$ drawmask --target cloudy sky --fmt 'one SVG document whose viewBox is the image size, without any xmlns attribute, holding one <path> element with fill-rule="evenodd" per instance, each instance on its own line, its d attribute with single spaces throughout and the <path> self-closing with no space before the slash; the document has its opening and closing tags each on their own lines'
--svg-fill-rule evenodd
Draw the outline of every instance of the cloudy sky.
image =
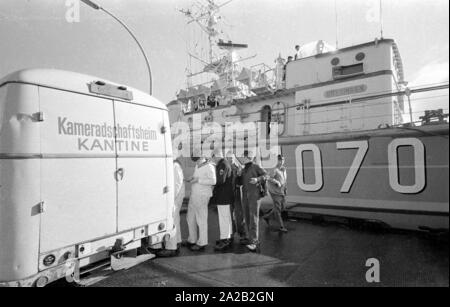
<svg viewBox="0 0 450 307">
<path fill-rule="evenodd" d="M 68 5 L 75 0 L 0 0 L 0 76 L 21 69 L 31 67 L 49 67 L 80 72 L 97 76 L 144 90 L 148 88 L 148 79 L 145 65 L 137 47 L 124 30 L 108 16 L 81 4 L 80 21 L 71 23 L 66 20 Z M 335 45 L 337 32 L 339 47 L 370 41 L 380 35 L 378 0 L 235 0 L 223 8 L 225 38 L 248 44 L 247 55 L 257 54 L 256 64 L 264 62 L 271 65 L 280 52 L 284 57 L 292 53 L 293 46 L 321 39 Z M 191 0 L 95 0 L 100 4 L 122 18 L 136 33 L 149 55 L 154 75 L 154 95 L 166 103 L 172 100 L 177 90 L 185 84 L 185 71 L 187 63 L 186 48 L 190 40 L 201 38 L 201 34 L 186 25 L 186 19 L 175 8 L 188 8 L 195 2 Z M 403 57 L 407 78 L 411 84 L 418 85 L 449 81 L 449 0 L 383 0 L 384 37 L 396 39 Z M 335 3 L 337 4 L 338 26 L 336 32 Z M 448 110 L 448 90 L 446 101 Z"/>
</svg>

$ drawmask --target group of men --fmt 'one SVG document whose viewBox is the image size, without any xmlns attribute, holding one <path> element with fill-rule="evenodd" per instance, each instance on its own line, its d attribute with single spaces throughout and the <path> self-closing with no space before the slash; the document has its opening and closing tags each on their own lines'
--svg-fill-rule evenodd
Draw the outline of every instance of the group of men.
<svg viewBox="0 0 450 307">
<path fill-rule="evenodd" d="M 182 106 L 183 108 L 183 112 L 186 113 L 194 112 L 203 110 L 208 109 L 212 109 L 217 107 L 220 106 L 221 96 L 209 95 L 206 100 L 203 98 L 195 97 L 197 98 L 191 98 L 184 102 Z"/>
<path fill-rule="evenodd" d="M 300 49 L 300 45 L 296 45 L 295 48 L 295 52 L 294 56 L 288 56 L 286 63 L 284 64 L 284 68 L 283 81 L 286 81 L 286 70 L 287 64 L 293 61 L 293 60 L 297 60 L 302 58 L 302 53 Z"/>
<path fill-rule="evenodd" d="M 296 45 L 295 48 L 295 52 L 294 56 L 288 56 L 287 61 L 287 63 L 286 64 L 294 60 L 298 60 L 302 58 L 302 53 L 300 49 L 300 45 Z"/>
<path fill-rule="evenodd" d="M 214 204 L 217 208 L 220 237 L 217 241 L 214 250 L 219 251 L 224 251 L 231 247 L 236 233 L 239 238 L 239 243 L 246 246 L 249 251 L 258 252 L 260 247 L 259 234 L 259 200 L 265 196 L 267 188 L 273 200 L 273 208 L 263 215 L 263 219 L 269 224 L 273 215 L 280 225 L 279 232 L 287 232 L 281 214 L 285 207 L 286 188 L 287 180 L 284 157 L 279 154 L 276 168 L 269 174 L 255 162 L 255 157 L 251 151 L 245 151 L 243 157 L 238 159 L 232 152 L 228 152 L 225 158 L 221 150 L 215 150 L 210 159 L 203 157 L 192 158 L 196 163 L 193 177 L 183 180 L 183 172 L 180 161 L 174 160 L 175 198 L 174 223 L 176 230 L 176 236 L 172 237 L 165 245 L 165 249 L 158 251 L 156 256 L 165 257 L 178 256 L 181 244 L 188 247 L 191 251 L 203 252 L 208 244 L 208 204 Z M 187 219 L 189 234 L 188 240 L 182 243 L 180 228 L 180 211 L 185 193 L 184 188 L 185 182 L 191 183 L 191 193 L 188 206 Z"/>
</svg>

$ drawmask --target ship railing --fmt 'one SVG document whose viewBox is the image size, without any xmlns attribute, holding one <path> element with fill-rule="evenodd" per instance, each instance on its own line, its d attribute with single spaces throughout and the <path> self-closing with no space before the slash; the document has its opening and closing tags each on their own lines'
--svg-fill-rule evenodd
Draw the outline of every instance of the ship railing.
<svg viewBox="0 0 450 307">
<path fill-rule="evenodd" d="M 431 84 L 413 87 L 409 89 L 395 92 L 378 92 L 370 95 L 351 97 L 344 101 L 333 101 L 328 100 L 321 102 L 328 105 L 337 105 L 321 109 L 311 108 L 311 105 L 320 106 L 320 101 L 315 101 L 288 106 L 282 109 L 273 109 L 272 112 L 282 112 L 273 118 L 284 124 L 289 121 L 296 123 L 296 133 L 305 134 L 326 133 L 339 131 L 355 131 L 369 128 L 373 129 L 398 126 L 407 127 L 444 123 L 448 123 L 448 92 L 449 84 L 447 83 Z M 395 112 L 383 113 L 366 112 L 365 108 L 369 106 L 388 107 L 393 106 Z M 260 114 L 261 110 L 257 110 L 228 116 L 224 121 L 235 121 L 234 117 L 243 118 L 253 114 Z M 403 102 L 403 97 L 408 97 L 413 107 L 411 111 Z M 357 113 L 361 116 L 353 116 Z M 435 94 L 427 94 L 433 92 Z"/>
<path fill-rule="evenodd" d="M 445 83 L 412 88 L 409 92 L 401 91 L 392 93 L 379 93 L 375 95 L 357 98 L 348 100 L 346 104 L 339 103 L 330 107 L 319 109 L 311 108 L 311 102 L 295 105 L 296 112 L 285 112 L 282 117 L 283 122 L 294 120 L 296 124 L 295 133 L 305 135 L 325 133 L 330 133 L 338 131 L 357 131 L 370 129 L 391 128 L 412 128 L 420 126 L 443 124 L 448 124 L 449 120 L 448 93 L 449 84 Z M 412 110 L 400 104 L 398 98 L 409 95 L 409 99 L 412 106 Z M 391 106 L 394 108 L 393 112 L 389 110 Z M 433 92 L 435 94 L 425 94 Z"/>
<path fill-rule="evenodd" d="M 402 124 L 391 125 L 387 124 L 382 124 L 372 127 L 361 127 L 357 129 L 337 129 L 340 120 L 332 120 L 303 123 L 299 123 L 306 128 L 300 131 L 298 129 L 295 134 L 280 135 L 276 137 L 280 145 L 286 145 L 296 137 L 301 138 L 312 136 L 316 137 L 320 135 L 325 138 L 330 135 L 342 132 L 355 133 L 362 133 L 359 135 L 364 135 L 369 131 L 383 131 L 387 129 L 413 130 L 422 129 L 419 127 L 428 127 L 434 124 L 441 124 L 436 128 L 434 128 L 433 133 L 438 133 L 435 131 L 441 131 L 443 134 L 448 133 L 448 115 L 448 108 L 446 113 L 437 111 L 438 117 L 441 117 L 445 120 L 443 122 L 435 121 L 434 117 L 426 124 L 422 119 L 414 121 L 414 125 Z M 258 140 L 270 139 L 271 141 L 274 135 L 266 134 L 261 138 L 250 139 L 249 136 L 259 136 L 261 132 L 256 125 L 256 131 L 247 130 L 241 131 L 234 131 L 232 140 L 226 139 L 230 137 L 225 134 L 217 136 L 218 143 L 231 144 L 235 143 L 244 144 L 246 148 L 258 147 Z M 205 133 L 205 128 L 195 129 L 190 125 L 191 128 L 190 133 L 182 143 L 193 142 L 192 144 L 203 144 L 203 141 L 207 139 L 211 142 L 211 134 Z M 363 121 L 386 118 L 386 114 L 381 114 L 377 115 L 368 115 L 354 119 Z M 327 128 L 319 131 L 314 129 L 315 124 Z M 418 116 L 424 113 L 422 111 L 413 112 Z M 198 133 L 198 139 L 192 140 L 190 139 Z M 223 133 L 227 132 L 224 125 L 224 127 Z M 427 133 L 425 129 L 420 131 Z"/>
<path fill-rule="evenodd" d="M 329 99 L 318 101 L 305 100 L 292 105 L 271 109 L 272 113 L 278 116 L 272 116 L 272 120 L 284 126 L 290 123 L 289 134 L 306 134 L 329 133 L 339 131 L 354 131 L 392 127 L 411 127 L 434 124 L 448 123 L 448 115 L 449 111 L 448 102 L 448 83 L 440 83 L 412 87 L 408 92 L 404 90 L 395 92 L 390 91 L 343 98 L 338 101 Z M 228 115 L 226 121 L 233 121 L 245 118 L 255 118 L 261 114 L 261 109 L 245 112 L 234 115 Z M 403 102 L 403 98 L 408 94 L 412 107 L 412 111 Z"/>
<path fill-rule="evenodd" d="M 250 90 L 254 91 L 258 91 L 260 89 L 266 89 L 270 90 L 275 88 L 276 78 L 275 69 L 270 67 L 266 63 L 262 63 L 251 66 L 250 69 L 252 75 L 252 79 L 250 81 Z"/>
</svg>

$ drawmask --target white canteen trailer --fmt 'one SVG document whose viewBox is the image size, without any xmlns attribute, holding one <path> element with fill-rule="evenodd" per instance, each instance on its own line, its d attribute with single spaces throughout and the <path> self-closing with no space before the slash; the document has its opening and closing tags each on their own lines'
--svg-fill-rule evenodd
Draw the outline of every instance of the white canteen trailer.
<svg viewBox="0 0 450 307">
<path fill-rule="evenodd" d="M 150 257 L 147 247 L 163 242 L 174 235 L 173 215 L 173 160 L 169 118 L 166 106 L 154 98 L 140 91 L 81 74 L 55 70 L 33 69 L 13 73 L 0 81 L 0 286 L 42 286 L 61 278 L 71 276 L 84 268 L 94 267 L 96 263 L 110 261 L 120 268 L 122 259 Z"/>
</svg>

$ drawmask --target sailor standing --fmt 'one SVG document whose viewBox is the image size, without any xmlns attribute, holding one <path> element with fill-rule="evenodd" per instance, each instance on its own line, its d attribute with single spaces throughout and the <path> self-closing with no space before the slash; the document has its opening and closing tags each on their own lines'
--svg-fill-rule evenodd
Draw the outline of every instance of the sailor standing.
<svg viewBox="0 0 450 307">
<path fill-rule="evenodd" d="M 295 54 L 294 59 L 297 60 L 301 59 L 302 57 L 302 53 L 300 49 L 300 45 L 296 45 L 295 48 L 296 53 Z"/>
<path fill-rule="evenodd" d="M 214 153 L 214 157 L 216 165 L 216 172 L 217 182 L 214 191 L 214 201 L 217 206 L 218 212 L 219 227 L 220 233 L 220 238 L 215 247 L 215 251 L 222 251 L 230 247 L 233 233 L 231 206 L 234 201 L 234 196 L 233 175 L 231 165 L 228 160 L 225 159 L 221 150 L 216 150 Z"/>
<path fill-rule="evenodd" d="M 284 233 L 288 232 L 288 231 L 284 224 L 282 217 L 282 213 L 285 208 L 286 201 L 287 181 L 287 174 L 285 166 L 285 159 L 282 155 L 278 155 L 278 162 L 276 168 L 272 172 L 268 181 L 269 190 L 271 197 L 273 201 L 273 208 L 267 213 L 263 217 L 267 224 L 270 225 L 270 217 L 274 216 L 280 226 L 279 231 Z"/>
<path fill-rule="evenodd" d="M 216 183 L 216 171 L 214 166 L 208 162 L 205 157 L 201 157 L 197 161 L 193 176 L 187 181 L 191 183 L 191 194 L 188 206 L 187 219 L 189 233 L 188 244 L 191 250 L 196 251 L 203 251 L 208 244 L 208 204 L 212 195 L 213 187 Z"/>
<path fill-rule="evenodd" d="M 175 198 L 174 203 L 173 219 L 176 232 L 174 237 L 171 237 L 169 241 L 165 245 L 165 249 L 159 251 L 155 254 L 159 257 L 173 257 L 179 255 L 179 245 L 182 241 L 181 235 L 180 218 L 180 212 L 183 202 L 185 195 L 185 187 L 183 171 L 181 163 L 178 158 L 174 162 L 173 168 L 174 172 L 174 194 Z"/>
<path fill-rule="evenodd" d="M 261 187 L 266 178 L 266 171 L 254 162 L 254 155 L 249 151 L 245 151 L 242 161 L 245 166 L 240 177 L 243 186 L 242 201 L 244 211 L 248 211 L 244 214 L 250 218 L 246 221 L 248 226 L 249 243 L 246 247 L 252 252 L 257 252 L 259 248 L 259 201 L 261 197 Z"/>
<path fill-rule="evenodd" d="M 231 165 L 232 175 L 232 184 L 233 188 L 234 200 L 232 207 L 233 232 L 237 234 L 240 240 L 240 243 L 246 245 L 248 242 L 248 228 L 244 220 L 249 220 L 249 218 L 244 218 L 245 213 L 242 206 L 242 185 L 240 181 L 238 176 L 242 171 L 243 167 L 237 159 L 232 151 L 229 151 L 226 156 L 226 158 Z"/>
</svg>

